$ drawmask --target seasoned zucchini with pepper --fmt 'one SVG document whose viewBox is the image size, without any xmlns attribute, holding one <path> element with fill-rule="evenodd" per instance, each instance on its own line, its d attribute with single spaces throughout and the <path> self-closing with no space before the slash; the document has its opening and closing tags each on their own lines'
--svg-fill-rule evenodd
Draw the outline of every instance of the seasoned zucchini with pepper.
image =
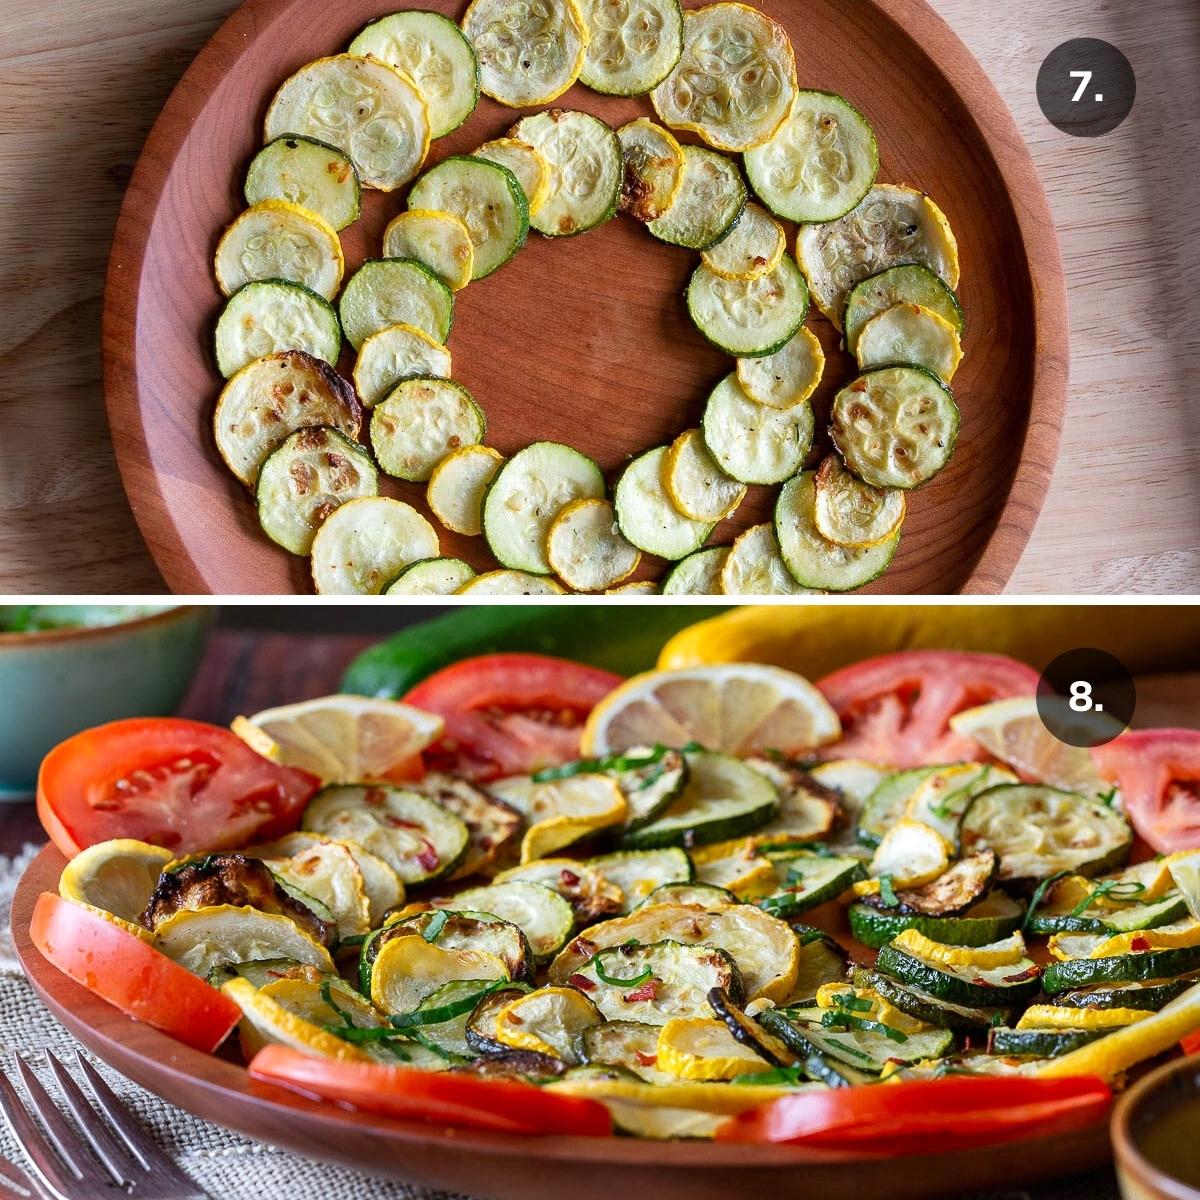
<svg viewBox="0 0 1200 1200">
<path fill-rule="evenodd" d="M 299 206 L 321 217 L 337 232 L 356 221 L 361 212 L 361 187 L 351 159 L 341 151 L 323 142 L 300 136 L 284 136 L 269 143 L 258 152 L 248 168 L 244 189 L 246 203 L 252 206 L 267 200 L 282 200 Z"/>
</svg>

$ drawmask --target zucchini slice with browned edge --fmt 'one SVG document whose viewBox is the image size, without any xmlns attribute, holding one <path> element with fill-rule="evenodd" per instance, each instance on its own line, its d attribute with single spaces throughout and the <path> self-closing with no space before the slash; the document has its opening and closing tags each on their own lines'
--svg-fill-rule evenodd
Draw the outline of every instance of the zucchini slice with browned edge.
<svg viewBox="0 0 1200 1200">
<path fill-rule="evenodd" d="M 256 359 L 276 353 L 294 350 L 301 351 L 332 365 L 336 364 L 341 352 L 342 332 L 338 316 L 328 301 L 300 284 L 275 279 L 248 283 L 229 298 L 217 322 L 214 344 L 217 366 L 222 376 L 229 378 Z"/>
<path fill-rule="evenodd" d="M 963 1005 L 934 995 L 918 987 L 903 984 L 885 974 L 856 967 L 852 976 L 855 986 L 869 987 L 895 1008 L 917 1019 L 940 1028 L 966 1031 L 991 1028 L 996 1022 L 1008 1020 L 1011 1010 L 1006 1007 Z"/>
<path fill-rule="evenodd" d="M 620 851 L 590 859 L 588 864 L 621 890 L 624 898 L 624 912 L 628 913 L 641 904 L 656 890 L 667 885 L 690 884 L 694 877 L 694 867 L 690 859 L 682 849 L 669 847 L 657 849 Z"/>
<path fill-rule="evenodd" d="M 255 156 L 248 169 L 244 187 L 245 199 L 250 206 L 272 199 L 291 202 L 318 214 L 336 230 L 344 229 L 358 219 L 361 209 L 361 187 L 351 159 L 340 150 L 321 141 L 296 135 L 285 135 L 267 144 Z"/>
<path fill-rule="evenodd" d="M 1098 985 L 1155 981 L 1200 971 L 1200 945 L 1139 951 L 1097 958 L 1079 958 L 1050 962 L 1045 969 L 1042 982 L 1044 991 L 1051 996 L 1063 991 Z"/>
<path fill-rule="evenodd" d="M 1021 926 L 1024 910 L 1020 903 L 997 890 L 985 897 L 960 916 L 940 917 L 878 908 L 862 902 L 852 903 L 847 913 L 851 931 L 864 945 L 875 948 L 885 945 L 906 929 L 913 928 L 930 938 L 944 943 L 967 946 L 982 946 L 1006 937 Z"/>
<path fill-rule="evenodd" d="M 961 1005 L 980 1008 L 1009 1007 L 1028 999 L 1037 992 L 1041 981 L 1039 968 L 1028 957 L 1016 963 L 987 968 L 970 965 L 931 964 L 889 942 L 880 950 L 876 964 L 877 971 L 905 985 L 928 993 L 937 998 Z"/>
<path fill-rule="evenodd" d="M 557 953 L 570 937 L 576 926 L 571 905 L 556 892 L 538 884 L 513 880 L 505 883 L 495 883 L 462 891 L 450 899 L 433 901 L 440 908 L 468 909 L 492 914 L 517 926 L 526 936 L 538 962 L 544 962 Z"/>
</svg>

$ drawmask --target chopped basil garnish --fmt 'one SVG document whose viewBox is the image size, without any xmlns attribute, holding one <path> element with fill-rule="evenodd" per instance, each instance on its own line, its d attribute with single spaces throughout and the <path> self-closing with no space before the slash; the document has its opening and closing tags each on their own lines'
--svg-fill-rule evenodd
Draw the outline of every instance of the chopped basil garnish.
<svg viewBox="0 0 1200 1200">
<path fill-rule="evenodd" d="M 879 885 L 880 895 L 885 905 L 890 908 L 894 908 L 899 906 L 898 898 L 894 889 L 892 877 L 890 874 L 885 874 L 879 877 Z"/>
</svg>

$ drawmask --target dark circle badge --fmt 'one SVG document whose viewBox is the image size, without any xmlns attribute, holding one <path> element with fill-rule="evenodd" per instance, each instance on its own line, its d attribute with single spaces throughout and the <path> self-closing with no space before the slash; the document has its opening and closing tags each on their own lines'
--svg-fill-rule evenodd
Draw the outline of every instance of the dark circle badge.
<svg viewBox="0 0 1200 1200">
<path fill-rule="evenodd" d="M 1038 102 L 1047 120 L 1064 133 L 1080 137 L 1098 137 L 1115 130 L 1129 114 L 1134 104 L 1136 85 L 1133 69 L 1123 53 L 1109 42 L 1093 38 L 1075 38 L 1060 44 L 1047 56 L 1038 72 L 1036 87 Z"/>
<path fill-rule="evenodd" d="M 1039 680 L 1036 699 L 1039 718 L 1047 730 L 1057 739 L 1070 745 L 1089 749 L 1107 743 L 1124 731 L 1132 720 L 1136 704 L 1136 689 L 1132 675 L 1116 657 L 1099 649 L 1081 648 L 1064 652 L 1049 664 Z"/>
</svg>

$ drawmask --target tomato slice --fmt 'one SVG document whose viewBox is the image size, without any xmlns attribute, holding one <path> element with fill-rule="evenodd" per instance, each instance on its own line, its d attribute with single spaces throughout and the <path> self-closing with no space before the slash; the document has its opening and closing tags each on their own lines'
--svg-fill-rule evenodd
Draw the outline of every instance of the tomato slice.
<svg viewBox="0 0 1200 1200">
<path fill-rule="evenodd" d="M 248 1068 L 253 1078 L 336 1103 L 398 1119 L 463 1128 L 527 1134 L 556 1134 L 586 1136 L 610 1136 L 613 1127 L 606 1107 L 592 1100 L 553 1093 L 531 1084 L 516 1081 L 483 1079 L 464 1074 L 438 1073 L 378 1063 L 361 1063 L 317 1058 L 275 1043 L 260 1050 Z"/>
<path fill-rule="evenodd" d="M 87 730 L 60 743 L 43 760 L 38 779 L 37 806 L 42 824 L 58 849 L 68 858 L 96 842 L 116 838 L 132 838 L 162 846 L 179 854 L 235 848 L 257 840 L 275 838 L 296 828 L 305 805 L 320 783 L 306 772 L 277 765 L 257 754 L 228 729 L 183 719 L 151 718 L 118 721 Z"/>
<path fill-rule="evenodd" d="M 239 1007 L 221 992 L 170 959 L 147 942 L 90 909 L 47 891 L 38 897 L 30 925 L 30 938 L 44 957 L 58 969 L 129 1016 L 150 1025 L 199 1050 L 212 1054 L 242 1017 Z"/>
<path fill-rule="evenodd" d="M 1159 853 L 1171 853 L 1200 846 L 1200 730 L 1182 729 L 1152 729 L 1127 732 L 1110 742 L 1092 750 L 1092 757 L 1101 775 L 1118 786 L 1126 813 L 1140 837 Z"/>
<path fill-rule="evenodd" d="M 1040 675 L 1027 665 L 1003 656 L 961 651 L 905 651 L 872 658 L 829 674 L 816 684 L 839 714 L 844 730 L 843 740 L 826 749 L 825 757 L 859 758 L 900 768 L 970 759 L 979 753 L 974 740 L 954 733 L 949 726 L 950 717 L 973 706 L 1035 692 Z"/>
<path fill-rule="evenodd" d="M 718 1129 L 716 1137 L 722 1141 L 783 1143 L 888 1155 L 933 1153 L 1086 1128 L 1105 1118 L 1112 1100 L 1111 1088 L 1098 1077 L 1083 1076 L 1054 1079 L 1011 1077 L 957 1077 L 797 1093 L 732 1118 Z"/>
<path fill-rule="evenodd" d="M 442 715 L 447 723 L 442 740 L 425 754 L 431 769 L 449 770 L 479 780 L 529 772 L 578 758 L 581 728 L 594 705 L 623 681 L 619 676 L 600 669 L 557 658 L 525 653 L 505 653 L 467 658 L 426 678 L 407 693 L 403 701 Z"/>
</svg>

